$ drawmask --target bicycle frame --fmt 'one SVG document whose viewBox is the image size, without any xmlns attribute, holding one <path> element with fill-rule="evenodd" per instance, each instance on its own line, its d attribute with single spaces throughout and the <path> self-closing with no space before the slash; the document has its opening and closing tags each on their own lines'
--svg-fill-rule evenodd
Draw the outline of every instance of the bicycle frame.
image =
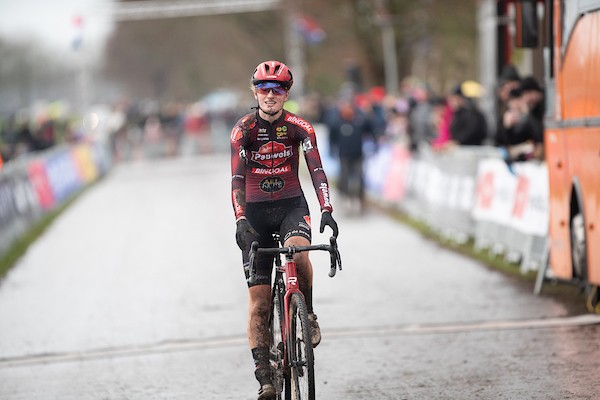
<svg viewBox="0 0 600 400">
<path fill-rule="evenodd" d="M 276 279 L 278 279 L 277 274 L 285 274 L 281 279 L 284 285 L 283 306 L 283 313 L 284 318 L 282 322 L 283 324 L 281 328 L 282 334 L 282 340 L 284 348 L 283 354 L 284 356 L 284 366 L 289 367 L 290 356 L 288 343 L 290 343 L 291 325 L 290 314 L 285 311 L 289 310 L 291 294 L 298 293 L 304 298 L 304 297 L 300 290 L 298 281 L 297 270 L 297 266 L 293 258 L 293 254 L 286 253 L 284 266 L 276 265 Z M 274 290 L 277 290 L 278 283 L 276 282 L 274 286 Z M 278 256 L 277 264 L 281 264 L 281 260 Z"/>
</svg>

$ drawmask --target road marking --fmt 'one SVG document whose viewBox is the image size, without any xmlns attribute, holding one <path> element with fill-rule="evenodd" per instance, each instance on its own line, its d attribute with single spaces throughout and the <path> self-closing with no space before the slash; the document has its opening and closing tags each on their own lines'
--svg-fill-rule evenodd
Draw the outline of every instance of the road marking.
<svg viewBox="0 0 600 400">
<path fill-rule="evenodd" d="M 50 364 L 68 362 L 83 361 L 99 359 L 144 356 L 152 354 L 170 353 L 222 347 L 235 347 L 247 344 L 247 337 L 231 337 L 227 338 L 197 339 L 168 341 L 134 346 L 127 346 L 96 349 L 78 352 L 52 353 L 19 356 L 6 358 L 0 358 L 0 368 L 30 365 L 37 364 Z"/>
<path fill-rule="evenodd" d="M 567 327 L 571 327 L 600 324 L 600 315 L 586 314 L 581 316 L 515 320 L 486 321 L 461 323 L 435 324 L 418 324 L 392 327 L 353 328 L 327 331 L 326 336 L 330 338 L 348 338 L 411 335 L 423 335 L 505 330 L 533 329 Z M 203 339 L 171 340 L 135 346 L 128 346 L 104 348 L 77 352 L 53 353 L 39 354 L 0 358 L 0 368 L 85 361 L 99 359 L 129 357 L 144 356 L 153 354 L 170 353 L 205 349 L 243 346 L 247 345 L 247 339 L 244 335 Z"/>
<path fill-rule="evenodd" d="M 600 324 L 600 315 L 589 314 L 579 316 L 520 320 L 488 321 L 461 323 L 437 324 L 421 324 L 393 327 L 386 327 L 362 329 L 361 328 L 329 332 L 327 336 L 338 337 L 405 335 L 453 333 L 498 330 L 537 329 L 543 328 L 566 327 Z"/>
</svg>

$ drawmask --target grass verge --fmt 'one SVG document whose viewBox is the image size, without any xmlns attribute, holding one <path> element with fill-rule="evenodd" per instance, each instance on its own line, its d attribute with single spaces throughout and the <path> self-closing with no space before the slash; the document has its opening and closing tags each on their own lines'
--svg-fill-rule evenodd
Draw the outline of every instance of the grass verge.
<svg viewBox="0 0 600 400">
<path fill-rule="evenodd" d="M 43 216 L 20 237 L 14 241 L 4 254 L 0 256 L 0 279 L 2 279 L 6 274 L 16 263 L 22 255 L 26 252 L 30 245 L 38 239 L 53 222 L 59 216 L 87 190 L 94 183 L 82 189 L 75 194 L 68 200 L 61 205 L 43 215 Z"/>
</svg>

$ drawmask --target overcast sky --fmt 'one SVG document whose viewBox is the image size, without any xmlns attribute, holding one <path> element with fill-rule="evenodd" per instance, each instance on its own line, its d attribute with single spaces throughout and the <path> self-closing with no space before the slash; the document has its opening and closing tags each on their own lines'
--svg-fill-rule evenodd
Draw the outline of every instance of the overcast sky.
<svg viewBox="0 0 600 400">
<path fill-rule="evenodd" d="M 73 21 L 78 16 L 82 17 L 83 48 L 90 50 L 101 45 L 111 29 L 110 12 L 111 0 L 0 0 L 0 36 L 7 38 L 30 38 L 43 43 L 54 49 L 70 52 L 73 41 L 78 33 Z"/>
</svg>

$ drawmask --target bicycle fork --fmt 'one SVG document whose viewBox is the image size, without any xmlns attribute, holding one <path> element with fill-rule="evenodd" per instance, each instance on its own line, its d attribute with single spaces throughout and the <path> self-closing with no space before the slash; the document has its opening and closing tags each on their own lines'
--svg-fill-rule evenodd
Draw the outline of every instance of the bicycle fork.
<svg viewBox="0 0 600 400">
<path fill-rule="evenodd" d="M 299 366 L 291 364 L 298 361 L 292 359 L 290 346 L 293 342 L 291 339 L 295 332 L 292 332 L 292 325 L 290 309 L 292 295 L 298 293 L 304 301 L 304 297 L 300 289 L 297 273 L 297 267 L 292 258 L 293 254 L 286 254 L 286 261 L 284 266 L 285 274 L 286 289 L 284 297 L 284 320 L 282 336 L 284 341 L 284 365 L 293 368 Z"/>
</svg>

